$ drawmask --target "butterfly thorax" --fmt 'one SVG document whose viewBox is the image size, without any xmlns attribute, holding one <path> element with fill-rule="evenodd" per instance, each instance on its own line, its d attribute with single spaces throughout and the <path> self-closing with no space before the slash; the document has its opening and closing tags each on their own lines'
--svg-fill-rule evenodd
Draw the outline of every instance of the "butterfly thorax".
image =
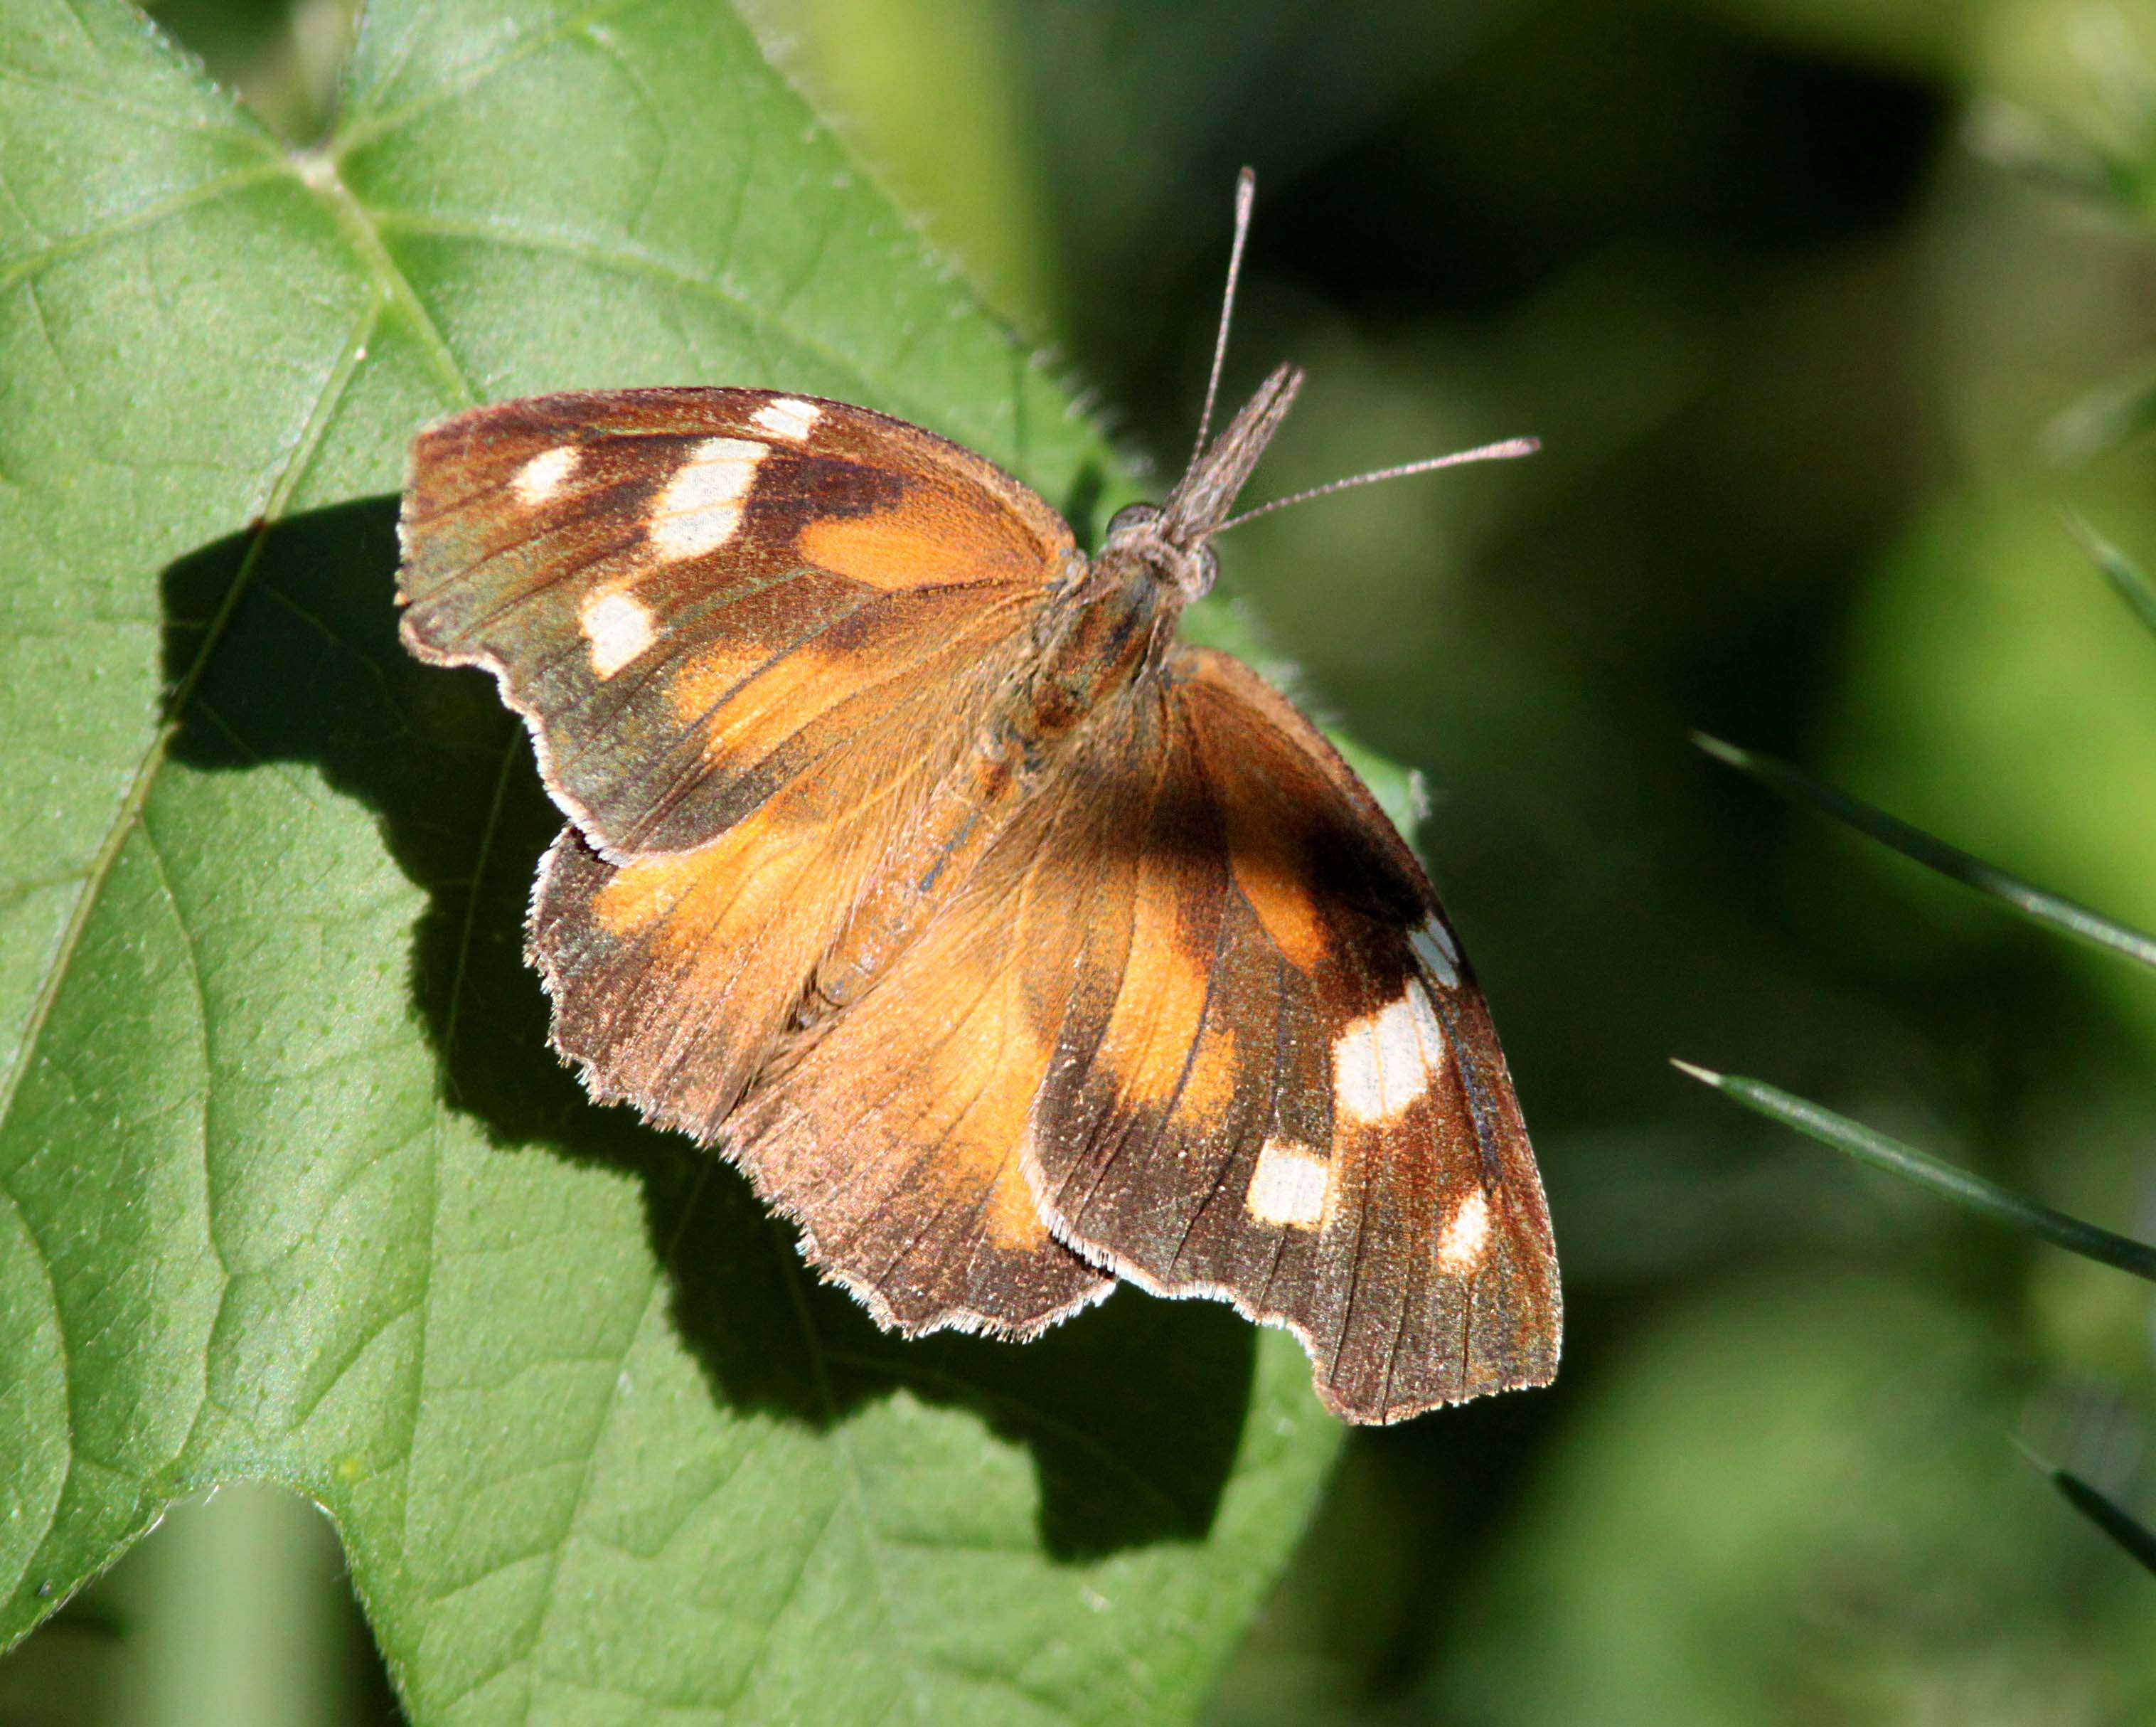
<svg viewBox="0 0 2156 1727">
<path fill-rule="evenodd" d="M 1179 589 L 1157 578 L 1143 564 L 1103 548 L 1070 595 L 1051 604 L 1042 621 L 1038 658 L 1006 701 L 1006 717 L 1031 759 L 1045 763 L 1065 738 L 1105 702 L 1131 685 L 1172 637 L 1183 604 Z"/>
<path fill-rule="evenodd" d="M 1209 537 L 1219 528 L 1300 387 L 1301 373 L 1286 365 L 1276 371 L 1160 504 L 1131 505 L 1112 519 L 1101 549 L 1076 581 L 1050 600 L 1035 636 L 1036 656 L 1004 692 L 968 755 L 935 790 L 871 876 L 840 940 L 819 965 L 795 1018 L 803 1028 L 857 1000 L 916 936 L 941 902 L 968 874 L 1025 798 L 1044 782 L 1091 717 L 1132 687 L 1166 651 L 1183 607 L 1210 589 L 1218 569 Z"/>
<path fill-rule="evenodd" d="M 1302 375 L 1291 366 L 1276 368 L 1214 444 L 1203 449 L 1163 503 L 1127 506 L 1111 520 L 1101 548 L 1072 591 L 1053 606 L 1045 622 L 1041 656 L 1019 697 L 1018 728 L 1036 752 L 1049 749 L 1157 660 L 1170 640 L 1183 607 L 1208 593 L 1219 573 L 1211 542 L 1298 391 Z"/>
</svg>

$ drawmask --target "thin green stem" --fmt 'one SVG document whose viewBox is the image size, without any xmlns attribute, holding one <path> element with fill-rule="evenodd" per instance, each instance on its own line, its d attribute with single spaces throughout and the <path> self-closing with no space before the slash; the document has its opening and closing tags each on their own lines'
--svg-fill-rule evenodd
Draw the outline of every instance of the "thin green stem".
<svg viewBox="0 0 2156 1727">
<path fill-rule="evenodd" d="M 1756 1079 L 1720 1074 L 1682 1061 L 1672 1061 L 1677 1069 L 1724 1093 L 1746 1108 L 1861 1161 L 1922 1185 L 1974 1211 L 2086 1257 L 2156 1282 L 2156 1247 L 2109 1231 L 2054 1210 L 1820 1107 Z"/>
<path fill-rule="evenodd" d="M 1804 803 L 1876 840 L 1910 859 L 2005 903 L 2026 917 L 2146 965 L 2156 968 L 2156 938 L 2099 914 L 2078 902 L 2035 887 L 1889 814 L 1814 779 L 1787 763 L 1697 732 L 1692 739 L 1702 750 L 1798 802 Z"/>
</svg>

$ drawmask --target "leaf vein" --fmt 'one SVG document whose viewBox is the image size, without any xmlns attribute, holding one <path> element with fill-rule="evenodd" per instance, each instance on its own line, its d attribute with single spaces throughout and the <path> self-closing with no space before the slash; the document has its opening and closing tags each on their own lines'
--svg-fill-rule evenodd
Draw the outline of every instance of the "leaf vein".
<svg viewBox="0 0 2156 1727">
<path fill-rule="evenodd" d="M 139 209 L 103 226 L 54 239 L 38 249 L 0 265 L 0 292 L 11 288 L 18 282 L 42 272 L 49 265 L 175 216 L 197 205 L 214 202 L 235 192 L 272 180 L 286 170 L 283 162 L 271 161 L 202 182 L 185 192 Z"/>
<path fill-rule="evenodd" d="M 136 828 L 180 939 L 195 1009 L 197 1051 L 202 1077 L 198 1123 L 203 1170 L 206 1239 L 228 1287 L 234 1272 L 218 1232 L 218 1184 L 213 1167 L 214 1087 L 210 1041 L 210 1009 L 194 935 L 182 910 L 178 897 L 146 809 Z"/>
<path fill-rule="evenodd" d="M 510 66 L 596 24 L 645 3 L 645 0 L 608 0 L 608 3 L 598 6 L 512 40 L 500 53 L 453 75 L 434 88 L 398 107 L 386 110 L 344 127 L 331 144 L 339 157 L 474 90 Z M 413 31 L 391 70 L 400 73 L 418 33 Z"/>
<path fill-rule="evenodd" d="M 4 1081 L 0 1081 L 0 1135 L 4 1133 L 73 959 L 129 833 L 136 827 L 187 707 L 259 563 L 269 524 L 285 510 L 316 452 L 334 409 L 356 369 L 356 360 L 374 325 L 376 312 L 371 306 L 352 331 L 338 360 L 332 364 L 262 514 L 262 519 L 214 615 L 204 627 L 202 641 L 167 704 L 167 717 L 140 758 L 121 804 L 85 876 L 83 890 L 39 986 Z"/>
<path fill-rule="evenodd" d="M 798 352 L 850 381 L 845 387 L 854 396 L 877 398 L 902 417 L 923 421 L 933 418 L 922 404 L 909 404 L 892 391 L 877 386 L 854 360 L 788 322 L 777 313 L 717 280 L 639 246 L 610 246 L 589 238 L 562 232 L 409 210 L 373 208 L 368 213 L 379 225 L 428 236 L 561 255 L 590 266 L 639 274 L 713 301 L 733 314 L 743 328 L 767 339 L 774 337 Z"/>
</svg>

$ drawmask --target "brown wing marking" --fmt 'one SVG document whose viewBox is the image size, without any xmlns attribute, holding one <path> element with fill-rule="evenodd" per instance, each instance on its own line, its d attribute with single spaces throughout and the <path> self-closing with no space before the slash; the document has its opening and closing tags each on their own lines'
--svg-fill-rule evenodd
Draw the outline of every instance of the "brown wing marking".
<svg viewBox="0 0 2156 1727">
<path fill-rule="evenodd" d="M 1098 777 L 1161 787 L 1147 815 L 1112 837 L 1139 860 L 1091 896 L 1070 992 L 1029 1141 L 1029 1173 L 1055 1231 L 1096 1263 L 1167 1294 L 1213 1296 L 1296 1334 L 1311 1353 L 1320 1396 L 1349 1419 L 1385 1421 L 1494 1390 L 1545 1382 L 1554 1371 L 1560 1320 L 1554 1258 L 1538 1176 L 1486 1011 L 1419 866 L 1350 771 L 1296 711 L 1239 662 L 1204 650 L 1178 649 L 1159 687 L 1100 723 L 1088 747 L 1114 764 Z M 1081 899 L 1101 861 L 1067 841 L 1050 871 Z"/>
<path fill-rule="evenodd" d="M 869 727 L 911 679 L 944 675 L 961 650 L 976 656 L 1023 634 L 1074 553 L 1068 529 L 1040 498 L 979 457 L 918 429 L 856 408 L 755 391 L 673 389 L 544 397 L 472 410 L 431 425 L 415 439 L 401 526 L 404 640 L 422 659 L 486 667 L 532 730 L 550 792 L 606 856 L 688 849 L 752 813 L 774 789 Z"/>
</svg>

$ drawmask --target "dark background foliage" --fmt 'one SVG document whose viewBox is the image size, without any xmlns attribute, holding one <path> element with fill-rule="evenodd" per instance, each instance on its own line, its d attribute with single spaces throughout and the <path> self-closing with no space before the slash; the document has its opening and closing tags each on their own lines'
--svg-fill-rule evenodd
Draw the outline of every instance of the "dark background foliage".
<svg viewBox="0 0 2156 1727">
<path fill-rule="evenodd" d="M 2133 213 L 2076 204 L 2005 159 L 2038 116 L 2095 146 L 2138 148 L 2156 33 L 2138 11 L 2047 0 L 1475 0 L 1421 8 L 1360 1 L 764 0 L 757 16 L 787 62 L 1009 318 L 1055 348 L 1135 449 L 1178 463 L 1202 391 L 1235 167 L 1255 163 L 1261 192 L 1229 391 L 1289 355 L 1314 375 L 1260 487 L 1270 492 L 1521 430 L 1546 439 L 1537 461 L 1381 487 L 1255 524 L 1224 544 L 1224 582 L 1334 716 L 1429 782 L 1421 845 L 1489 986 L 1545 1167 L 1568 1280 L 1568 1357 L 1558 1387 L 1354 1437 L 1296 1561 L 1219 1684 L 1219 1721 L 2092 1722 L 2143 1719 L 2156 1697 L 2149 1583 L 2056 1502 L 2007 1442 L 2020 1434 L 2145 1513 L 2149 1315 L 2139 1289 L 1865 1176 L 1674 1076 L 1670 1055 L 1774 1079 L 2118 1229 L 2153 1223 L 2148 987 L 1767 799 L 1690 748 L 1691 727 L 1784 753 L 2028 875 L 2148 924 L 2156 904 L 2156 659 L 2057 524 L 2069 501 L 2143 554 L 2156 548 L 2144 450 L 2047 465 L 2044 428 L 2151 346 L 2151 258 Z M 0 1673 L 36 1719 L 77 1719 L 60 1693 L 146 1652 L 114 1630 L 266 1562 L 329 1578 L 334 1555 L 292 1543 L 276 1508 L 243 1497 L 184 1517 Z M 347 20 L 329 0 L 172 0 L 160 18 L 295 136 L 318 124 Z M 192 1659 L 268 1663 L 319 1719 L 382 1718 L 348 1625 L 302 1615 L 292 1643 L 200 1642 Z"/>
</svg>

